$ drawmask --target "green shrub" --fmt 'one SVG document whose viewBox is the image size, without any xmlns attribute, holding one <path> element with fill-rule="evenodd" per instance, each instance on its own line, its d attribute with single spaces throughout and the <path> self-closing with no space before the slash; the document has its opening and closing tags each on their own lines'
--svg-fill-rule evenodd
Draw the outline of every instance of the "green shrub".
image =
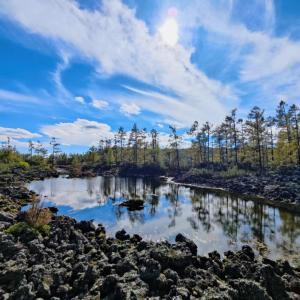
<svg viewBox="0 0 300 300">
<path fill-rule="evenodd" d="M 249 173 L 248 171 L 240 169 L 237 167 L 234 167 L 230 168 L 226 171 L 222 171 L 217 174 L 221 177 L 223 177 L 228 178 L 242 176 L 248 175 Z"/>
<path fill-rule="evenodd" d="M 48 236 L 49 235 L 51 230 L 51 226 L 47 224 L 46 225 L 42 225 L 37 227 L 36 229 L 44 236 Z"/>
<path fill-rule="evenodd" d="M 249 175 L 249 171 L 244 170 L 239 168 L 235 166 L 230 168 L 229 168 L 225 171 L 213 171 L 215 170 L 201 168 L 201 169 L 194 168 L 190 170 L 188 174 L 194 176 L 202 176 L 206 178 L 219 177 L 225 178 L 229 178 L 241 176 Z"/>
<path fill-rule="evenodd" d="M 40 234 L 44 236 L 46 236 L 50 234 L 51 226 L 49 225 L 44 225 L 33 227 L 24 222 L 19 222 L 12 225 L 7 229 L 5 231 L 6 233 L 11 234 L 15 236 L 19 236 L 25 231 L 28 229 L 30 229 L 33 233 L 34 235 L 38 236 L 38 234 Z"/>
<path fill-rule="evenodd" d="M 26 162 L 24 161 L 20 161 L 22 162 L 19 162 L 17 166 L 23 169 L 29 169 L 30 165 Z"/>
<path fill-rule="evenodd" d="M 28 228 L 29 228 L 29 225 L 24 222 L 20 222 L 16 223 L 12 225 L 7 229 L 5 231 L 6 233 L 11 234 L 17 236 L 21 234 L 22 232 Z"/>
</svg>

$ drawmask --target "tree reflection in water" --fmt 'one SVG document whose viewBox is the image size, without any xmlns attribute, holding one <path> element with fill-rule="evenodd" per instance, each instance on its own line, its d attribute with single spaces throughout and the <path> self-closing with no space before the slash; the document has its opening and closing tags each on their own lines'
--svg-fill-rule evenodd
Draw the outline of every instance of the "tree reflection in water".
<svg viewBox="0 0 300 300">
<path fill-rule="evenodd" d="M 219 249 L 237 248 L 245 243 L 249 243 L 260 251 L 265 251 L 269 248 L 280 256 L 295 255 L 300 252 L 300 216 L 289 212 L 256 202 L 245 200 L 227 193 L 190 188 L 171 184 L 162 183 L 157 180 L 134 178 L 104 177 L 83 179 L 72 179 L 60 178 L 34 182 L 29 187 L 40 194 L 45 195 L 58 206 L 71 207 L 71 211 L 65 211 L 76 218 L 90 218 L 109 225 L 112 232 L 123 227 L 127 230 L 157 239 L 164 238 L 172 240 L 177 233 L 181 232 L 194 239 L 197 244 L 209 250 Z M 128 211 L 126 207 L 120 207 L 119 204 L 125 200 L 144 200 L 144 209 L 137 211 Z M 213 240 L 212 249 L 209 249 L 209 245 Z"/>
</svg>

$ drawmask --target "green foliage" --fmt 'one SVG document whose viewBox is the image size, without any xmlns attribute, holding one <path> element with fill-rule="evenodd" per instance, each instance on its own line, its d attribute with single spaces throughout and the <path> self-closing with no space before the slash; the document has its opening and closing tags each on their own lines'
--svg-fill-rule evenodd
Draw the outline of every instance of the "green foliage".
<svg viewBox="0 0 300 300">
<path fill-rule="evenodd" d="M 23 222 L 19 222 L 17 223 L 16 223 L 12 225 L 7 229 L 5 231 L 6 233 L 11 234 L 17 236 L 18 236 L 24 232 L 28 227 L 29 229 L 29 225 L 27 223 Z"/>
<path fill-rule="evenodd" d="M 23 156 L 15 150 L 13 149 L 7 149 L 3 148 L 5 149 L 0 149 L 0 173 L 7 173 L 14 169 L 21 169 L 25 170 L 29 169 L 30 165 L 25 161 Z"/>
<path fill-rule="evenodd" d="M 48 236 L 49 235 L 51 230 L 51 226 L 47 224 L 46 225 L 36 226 L 31 226 L 25 222 L 19 222 L 12 225 L 7 229 L 5 231 L 6 233 L 11 234 L 15 236 L 19 236 L 25 232 L 26 232 L 26 230 L 30 229 L 34 235 L 38 236 L 40 234 L 44 236 Z"/>
<path fill-rule="evenodd" d="M 47 236 L 49 235 L 51 230 L 51 226 L 48 224 L 43 224 L 45 225 L 37 226 L 36 228 L 43 236 Z"/>
<path fill-rule="evenodd" d="M 20 168 L 25 169 L 29 169 L 30 166 L 29 163 L 25 162 L 26 161 L 23 161 L 19 162 L 17 166 Z"/>
<path fill-rule="evenodd" d="M 295 105 L 289 105 L 281 100 L 276 110 L 276 116 L 265 116 L 265 111 L 257 106 L 253 107 L 245 120 L 238 118 L 237 110 L 233 109 L 230 114 L 226 116 L 221 124 L 214 125 L 207 122 L 200 123 L 196 120 L 187 132 L 169 125 L 169 144 L 161 148 L 160 142 L 165 141 L 167 136 L 165 132 L 160 134 L 156 129 L 141 129 L 135 123 L 131 130 L 126 132 L 124 128 L 120 127 L 113 137 L 100 139 L 98 145 L 92 146 L 86 153 L 69 155 L 65 153 L 60 153 L 59 145 L 54 137 L 51 141 L 52 149 L 51 155 L 47 157 L 47 150 L 42 143 L 29 141 L 29 154 L 21 155 L 11 146 L 9 137 L 5 147 L 0 150 L 0 173 L 9 173 L 16 168 L 22 171 L 46 171 L 57 167 L 66 168 L 76 175 L 80 175 L 83 171 L 94 170 L 118 170 L 129 165 L 136 167 L 146 167 L 150 164 L 154 164 L 170 172 L 184 171 L 194 168 L 204 169 L 202 172 L 208 175 L 213 171 L 223 177 L 239 176 L 245 174 L 240 169 L 264 172 L 265 169 L 279 167 L 285 165 L 300 165 L 300 108 Z M 220 169 L 216 170 L 209 165 L 221 164 L 227 171 L 222 173 Z M 187 147 L 187 142 L 191 142 L 191 146 Z"/>
<path fill-rule="evenodd" d="M 226 170 L 218 171 L 210 169 L 203 169 L 205 168 L 200 169 L 194 168 L 189 171 L 189 175 L 196 176 L 201 176 L 209 178 L 215 177 L 228 178 L 243 176 L 249 175 L 251 173 L 250 172 L 239 168 L 235 166 L 231 167 Z"/>
</svg>

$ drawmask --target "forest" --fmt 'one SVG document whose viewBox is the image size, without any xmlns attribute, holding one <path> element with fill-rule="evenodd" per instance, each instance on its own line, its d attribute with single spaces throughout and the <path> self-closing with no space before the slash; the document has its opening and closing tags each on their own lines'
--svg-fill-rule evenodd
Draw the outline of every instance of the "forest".
<svg viewBox="0 0 300 300">
<path fill-rule="evenodd" d="M 256 106 L 252 108 L 246 119 L 239 118 L 237 109 L 233 109 L 221 124 L 202 123 L 195 121 L 187 131 L 179 130 L 174 126 L 169 126 L 168 144 L 160 145 L 160 132 L 154 129 L 139 128 L 136 123 L 128 133 L 121 126 L 112 138 L 106 139 L 99 139 L 98 145 L 90 147 L 86 153 L 78 154 L 68 154 L 61 152 L 61 145 L 54 136 L 47 147 L 40 142 L 28 141 L 28 153 L 21 154 L 11 145 L 9 136 L 7 142 L 3 143 L 0 155 L 0 170 L 4 172 L 16 167 L 25 168 L 32 166 L 37 166 L 45 168 L 60 167 L 69 167 L 75 172 L 80 172 L 82 167 L 99 166 L 111 167 L 122 166 L 150 167 L 157 166 L 163 169 L 176 171 L 192 169 L 208 169 L 214 171 L 223 171 L 234 173 L 244 170 L 260 172 L 282 166 L 293 166 L 300 165 L 300 134 L 299 130 L 300 116 L 300 109 L 296 104 L 289 105 L 281 100 L 276 109 L 276 116 L 267 116 L 264 110 Z"/>
</svg>

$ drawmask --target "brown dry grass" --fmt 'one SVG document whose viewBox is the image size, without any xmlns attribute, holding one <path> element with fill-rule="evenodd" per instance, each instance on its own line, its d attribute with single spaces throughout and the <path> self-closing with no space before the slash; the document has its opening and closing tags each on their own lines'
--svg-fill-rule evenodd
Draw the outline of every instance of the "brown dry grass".
<svg viewBox="0 0 300 300">
<path fill-rule="evenodd" d="M 38 227 L 49 224 L 51 222 L 52 216 L 52 212 L 47 208 L 43 208 L 41 202 L 40 198 L 36 197 L 34 197 L 31 208 L 26 212 L 25 217 L 25 221 L 30 225 L 34 227 Z"/>
</svg>

